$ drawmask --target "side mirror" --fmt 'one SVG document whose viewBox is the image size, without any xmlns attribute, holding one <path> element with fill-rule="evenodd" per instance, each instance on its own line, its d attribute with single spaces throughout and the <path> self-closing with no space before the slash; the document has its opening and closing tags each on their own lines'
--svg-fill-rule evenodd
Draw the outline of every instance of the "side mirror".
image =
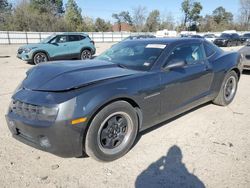
<svg viewBox="0 0 250 188">
<path fill-rule="evenodd" d="M 164 70 L 169 70 L 177 68 L 179 68 L 183 67 L 187 64 L 186 61 L 182 60 L 178 60 L 180 61 L 175 61 L 171 63 L 164 68 Z"/>
</svg>

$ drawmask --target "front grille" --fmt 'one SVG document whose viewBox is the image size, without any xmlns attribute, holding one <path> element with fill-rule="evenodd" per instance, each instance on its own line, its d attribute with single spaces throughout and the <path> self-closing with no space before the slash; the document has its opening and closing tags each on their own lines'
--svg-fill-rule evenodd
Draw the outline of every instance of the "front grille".
<svg viewBox="0 0 250 188">
<path fill-rule="evenodd" d="M 26 103 L 25 103 L 17 100 L 13 100 L 11 103 L 10 107 L 10 111 L 20 116 L 21 117 L 25 117 L 25 118 L 33 120 L 36 119 L 39 113 L 39 108 L 38 106 Z"/>
</svg>

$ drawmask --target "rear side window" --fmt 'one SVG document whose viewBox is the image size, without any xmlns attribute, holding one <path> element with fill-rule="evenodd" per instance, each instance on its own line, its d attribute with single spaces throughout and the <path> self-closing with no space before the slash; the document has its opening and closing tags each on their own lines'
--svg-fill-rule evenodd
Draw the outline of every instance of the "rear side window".
<svg viewBox="0 0 250 188">
<path fill-rule="evenodd" d="M 81 35 L 79 35 L 79 40 L 83 40 L 87 37 Z"/>
<path fill-rule="evenodd" d="M 207 58 L 210 57 L 216 53 L 216 52 L 212 47 L 212 46 L 206 43 L 204 43 L 204 47 L 205 53 Z"/>
<path fill-rule="evenodd" d="M 70 42 L 79 41 L 85 39 L 85 37 L 81 35 L 69 35 L 69 40 Z"/>
</svg>

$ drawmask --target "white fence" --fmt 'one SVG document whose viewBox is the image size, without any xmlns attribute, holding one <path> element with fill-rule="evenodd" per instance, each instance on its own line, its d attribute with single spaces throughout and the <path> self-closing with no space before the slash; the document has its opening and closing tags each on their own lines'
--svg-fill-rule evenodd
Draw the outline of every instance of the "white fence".
<svg viewBox="0 0 250 188">
<path fill-rule="evenodd" d="M 28 44 L 40 42 L 43 39 L 51 35 L 57 33 L 55 32 L 29 32 L 9 31 L 0 31 L 0 44 Z M 134 35 L 147 34 L 152 34 L 154 35 L 156 33 L 141 33 L 121 32 L 84 32 L 90 36 L 90 38 L 96 42 L 118 42 L 122 40 L 127 37 Z M 239 34 L 243 34 L 247 31 L 241 31 L 237 33 Z M 221 33 L 219 32 L 215 32 L 214 35 L 215 33 L 218 37 Z M 207 34 L 208 33 L 197 33 L 201 35 Z"/>
<path fill-rule="evenodd" d="M 40 42 L 43 39 L 51 35 L 57 33 L 55 32 L 28 32 L 8 31 L 0 31 L 0 44 L 27 44 Z M 132 36 L 130 35 L 149 34 L 153 34 L 151 33 L 139 33 L 121 32 L 86 32 L 90 37 L 90 38 L 96 42 L 118 42 L 127 37 Z"/>
</svg>

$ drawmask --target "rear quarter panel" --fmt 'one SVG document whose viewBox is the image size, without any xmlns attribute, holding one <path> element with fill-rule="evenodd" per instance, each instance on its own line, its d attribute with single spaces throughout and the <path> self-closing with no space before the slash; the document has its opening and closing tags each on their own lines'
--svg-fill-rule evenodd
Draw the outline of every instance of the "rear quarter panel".
<svg viewBox="0 0 250 188">
<path fill-rule="evenodd" d="M 225 52 L 216 55 L 210 59 L 210 62 L 213 68 L 214 74 L 214 78 L 212 86 L 212 90 L 216 97 L 220 90 L 221 86 L 226 74 L 232 70 L 235 69 L 237 69 L 241 74 L 242 70 L 242 66 L 241 57 L 239 53 L 237 52 Z"/>
</svg>

